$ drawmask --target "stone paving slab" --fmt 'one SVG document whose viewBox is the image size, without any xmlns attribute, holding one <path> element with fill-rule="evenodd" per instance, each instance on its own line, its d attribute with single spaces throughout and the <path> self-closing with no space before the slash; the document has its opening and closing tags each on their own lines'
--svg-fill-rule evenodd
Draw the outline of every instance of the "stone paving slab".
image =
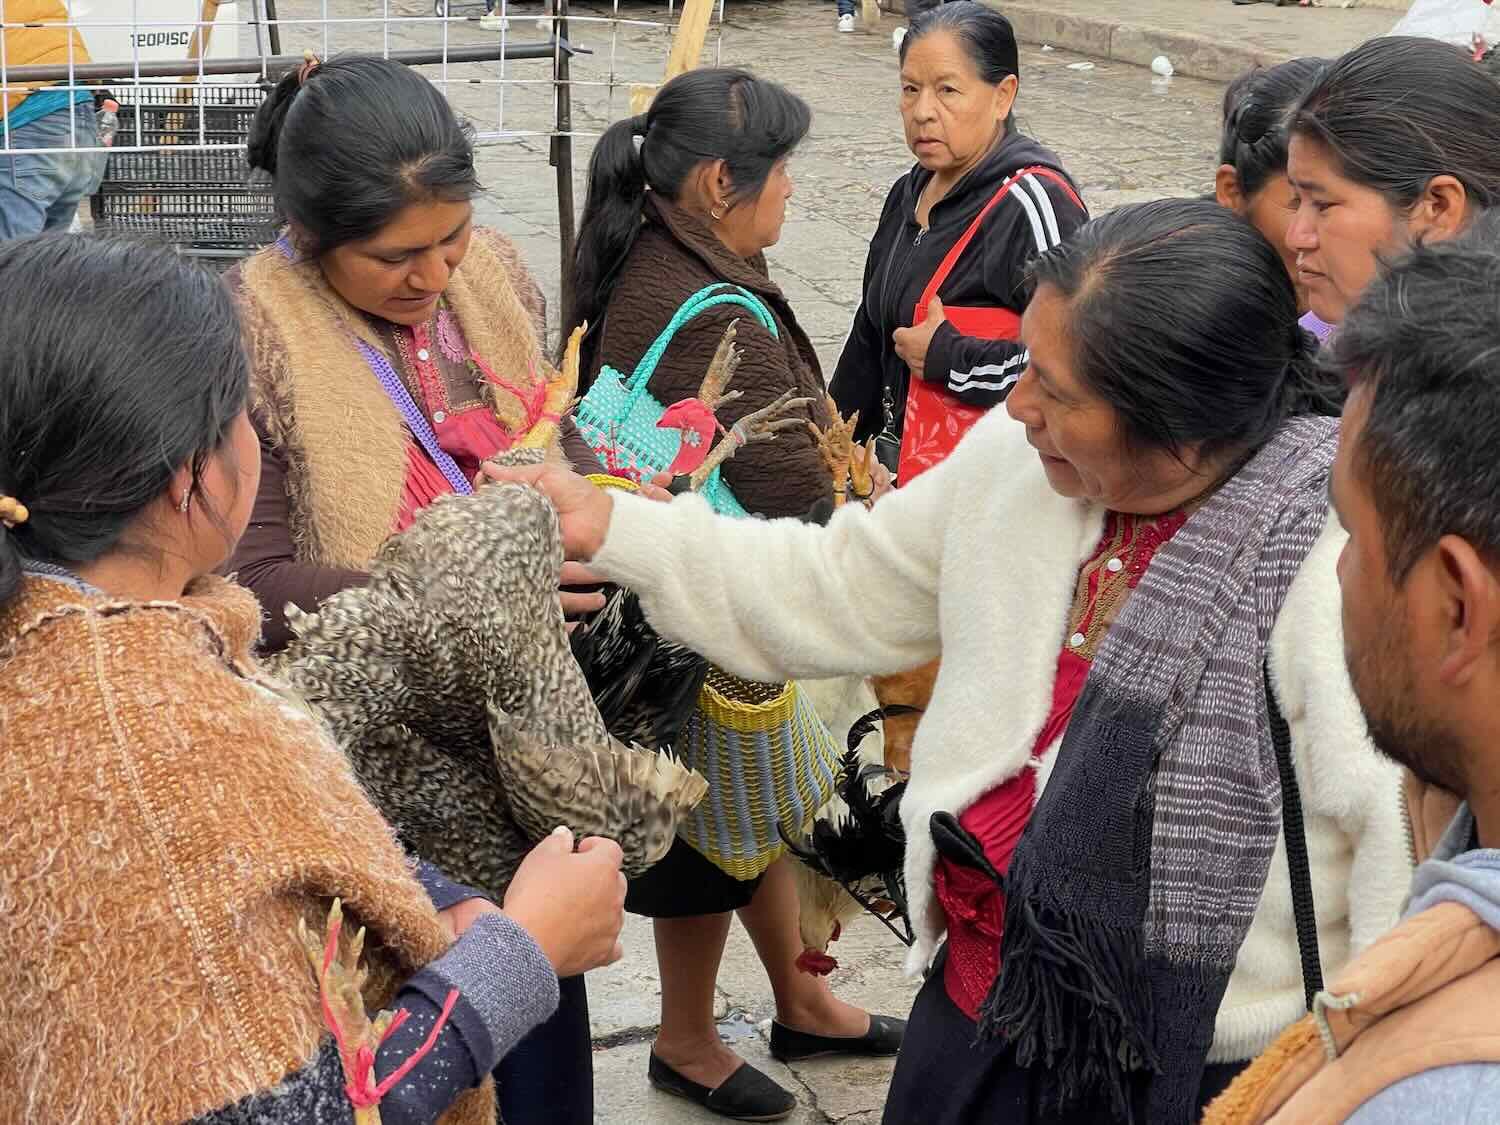
<svg viewBox="0 0 1500 1125">
<path fill-rule="evenodd" d="M 596 1043 L 625 1043 L 653 1036 L 660 1019 L 660 986 L 650 920 L 628 914 L 622 936 L 626 956 L 619 962 L 589 975 L 588 988 L 592 1033 Z M 730 1002 L 727 993 L 721 993 L 716 1000 L 714 1017 L 721 1020 L 727 1015 Z"/>
<path fill-rule="evenodd" d="M 622 962 L 589 976 L 589 996 L 595 1043 L 596 1121 L 603 1123 L 662 1123 L 666 1125 L 710 1120 L 707 1114 L 686 1103 L 650 1089 L 645 1077 L 647 1057 L 658 1020 L 659 991 L 649 920 L 628 916 L 624 938 L 626 954 Z M 736 923 L 731 932 L 720 974 L 720 996 L 716 1010 L 726 1039 L 748 1060 L 799 1096 L 802 1105 L 789 1121 L 810 1123 L 879 1121 L 893 1060 L 821 1059 L 786 1065 L 771 1060 L 768 1049 L 769 1021 L 774 1013 L 768 982 L 744 930 Z M 900 970 L 906 948 L 874 920 L 862 917 L 849 924 L 840 940 L 830 948 L 840 962 L 830 983 L 840 997 L 874 1011 L 905 1016 L 919 984 L 904 979 Z"/>
<path fill-rule="evenodd" d="M 1148 67 L 1156 56 L 1167 55 L 1178 74 L 1226 82 L 1253 64 L 1272 64 L 1305 55 L 1333 56 L 1391 30 L 1405 5 L 1398 0 L 1378 7 L 1367 4 L 1345 7 L 1335 1 L 1316 8 L 1278 7 L 1273 4 L 1233 5 L 1227 0 L 987 0 L 1013 20 L 1018 38 L 1027 43 L 1046 44 L 1111 60 Z"/>
<path fill-rule="evenodd" d="M 595 1054 L 595 1121 L 601 1125 L 699 1125 L 723 1120 L 682 1099 L 656 1090 L 646 1080 L 649 1044 L 642 1041 Z M 735 1045 L 748 1061 L 783 1086 L 799 1094 L 799 1105 L 785 1121 L 790 1125 L 821 1125 L 831 1120 L 821 1112 L 790 1070 L 770 1057 L 766 1043 L 759 1035 Z"/>
</svg>

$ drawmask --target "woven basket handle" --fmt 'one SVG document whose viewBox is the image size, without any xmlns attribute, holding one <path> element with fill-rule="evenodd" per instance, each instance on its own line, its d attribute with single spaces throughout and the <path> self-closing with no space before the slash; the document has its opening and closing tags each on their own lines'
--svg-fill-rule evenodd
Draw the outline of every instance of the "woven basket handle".
<svg viewBox="0 0 1500 1125">
<path fill-rule="evenodd" d="M 698 314 L 712 307 L 727 304 L 739 305 L 752 313 L 756 319 L 775 339 L 779 339 L 779 333 L 774 319 L 769 310 L 759 298 L 745 289 L 725 283 L 716 283 L 700 290 L 687 299 L 645 353 L 625 384 L 629 396 L 619 417 L 621 421 L 629 415 L 646 390 L 650 379 L 667 347 L 680 329 Z"/>
</svg>

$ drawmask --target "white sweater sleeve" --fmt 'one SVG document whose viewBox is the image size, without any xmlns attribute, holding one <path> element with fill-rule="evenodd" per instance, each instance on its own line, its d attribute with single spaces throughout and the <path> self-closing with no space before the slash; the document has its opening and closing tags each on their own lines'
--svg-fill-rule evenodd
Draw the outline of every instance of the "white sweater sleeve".
<svg viewBox="0 0 1500 1125">
<path fill-rule="evenodd" d="M 938 587 L 946 529 L 966 459 L 956 456 L 866 510 L 856 504 L 843 507 L 825 528 L 792 520 L 735 519 L 717 516 L 700 497 L 682 497 L 668 505 L 617 493 L 606 542 L 590 565 L 610 579 L 634 589 L 657 631 L 698 651 L 733 674 L 762 681 L 894 673 L 920 666 L 939 655 Z"/>
<path fill-rule="evenodd" d="M 1375 753 L 1345 668 L 1336 562 L 1346 535 L 1331 517 L 1290 588 L 1269 642 L 1273 691 L 1290 730 L 1294 766 L 1300 791 L 1324 980 L 1336 975 L 1356 954 L 1397 921 L 1410 875 L 1401 816 L 1399 770 Z M 1240 950 L 1217 1017 L 1210 1062 L 1241 1061 L 1260 1053 L 1306 1010 L 1284 839 L 1279 839 L 1257 911 Z"/>
<path fill-rule="evenodd" d="M 1337 559 L 1347 536 L 1330 512 L 1329 522 L 1295 581 L 1273 636 L 1273 678 L 1288 720 L 1305 818 L 1334 825 L 1349 843 L 1350 865 L 1341 903 L 1348 927 L 1348 949 L 1354 956 L 1398 922 L 1412 871 L 1399 769 L 1375 750 L 1347 672 L 1343 650 L 1340 595 L 1336 572 Z"/>
</svg>

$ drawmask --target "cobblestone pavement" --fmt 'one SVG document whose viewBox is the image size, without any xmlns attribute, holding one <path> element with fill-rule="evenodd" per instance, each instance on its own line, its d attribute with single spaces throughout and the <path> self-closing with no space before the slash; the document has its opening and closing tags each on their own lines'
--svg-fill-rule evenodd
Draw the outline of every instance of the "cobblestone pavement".
<svg viewBox="0 0 1500 1125">
<path fill-rule="evenodd" d="M 793 161 L 796 190 L 782 242 L 770 255 L 773 269 L 831 371 L 857 302 L 867 243 L 890 185 L 910 164 L 897 117 L 893 16 L 874 33 L 836 34 L 834 5 L 820 0 L 730 0 L 718 47 L 726 64 L 745 65 L 783 81 L 809 100 L 815 111 L 813 133 Z M 1221 87 L 1187 78 L 1160 83 L 1147 70 L 1097 60 L 1081 71 L 1082 56 L 1024 47 L 1019 124 L 1061 154 L 1095 213 L 1129 202 L 1210 189 Z M 650 1090 L 645 1081 L 646 1057 L 658 1015 L 659 992 L 649 922 L 632 918 L 626 927 L 626 960 L 589 978 L 595 1038 L 597 1121 L 611 1125 L 690 1122 L 709 1119 L 687 1104 Z M 735 927 L 720 977 L 722 1030 L 749 1059 L 798 1094 L 801 1103 L 791 1122 L 865 1125 L 879 1120 L 890 1063 L 819 1060 L 787 1068 L 769 1059 L 762 1025 L 774 1011 L 768 983 L 741 928 Z M 479 154 L 487 194 L 479 203 L 480 217 L 516 239 L 556 305 L 559 264 L 555 185 L 545 136 L 488 143 Z M 876 923 L 858 922 L 833 949 L 841 964 L 831 981 L 839 995 L 877 1011 L 904 1016 L 916 988 L 900 974 L 904 949 Z M 604 83 L 613 67 L 620 83 L 658 78 L 669 46 L 666 31 L 647 27 L 618 28 L 577 20 L 571 37 L 597 53 L 576 60 L 575 77 Z M 393 48 L 435 45 L 441 33 L 421 0 L 393 0 L 392 9 L 406 18 L 388 27 L 335 24 L 328 33 L 333 49 L 377 48 L 387 33 Z M 545 130 L 551 123 L 552 99 L 547 63 L 513 62 L 506 73 L 538 82 L 504 89 L 503 122 L 507 129 Z M 575 128 L 594 131 L 628 112 L 628 89 L 593 86 L 575 92 Z M 452 84 L 449 96 L 484 130 L 496 130 L 503 114 L 495 86 Z M 327 0 L 329 15 L 350 18 L 381 11 L 381 0 Z M 539 38 L 533 6 L 515 6 L 510 34 L 519 39 Z M 287 49 L 324 48 L 322 28 L 288 28 Z M 280 0 L 286 19 L 318 17 L 325 0 Z M 450 67 L 456 84 L 496 77 L 495 64 Z M 576 198 L 581 212 L 589 139 L 578 140 Z M 482 42 L 477 25 L 449 25 L 451 44 Z M 638 20 L 661 20 L 664 8 L 631 3 L 620 14 Z M 608 15 L 609 5 L 583 4 L 574 12 Z"/>
</svg>

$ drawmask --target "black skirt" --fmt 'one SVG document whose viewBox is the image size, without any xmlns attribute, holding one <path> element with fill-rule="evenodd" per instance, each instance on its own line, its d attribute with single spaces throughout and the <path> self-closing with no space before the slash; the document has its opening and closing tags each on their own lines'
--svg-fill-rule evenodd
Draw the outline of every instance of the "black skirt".
<svg viewBox="0 0 1500 1125">
<path fill-rule="evenodd" d="M 494 1071 L 500 1119 L 507 1125 L 593 1125 L 594 1113 L 593 1051 L 586 986 L 583 975 L 559 980 L 559 1005 L 552 1017 L 532 1029 L 499 1063 Z"/>
<path fill-rule="evenodd" d="M 942 968 L 947 954 L 945 945 L 915 1001 L 894 1072 L 883 1117 L 884 1125 L 1119 1125 L 1121 1118 L 1106 1104 L 1071 1106 L 1064 1112 L 1046 1104 L 1035 1072 L 1016 1063 L 1011 1046 L 999 1041 L 978 1042 L 976 1025 L 953 1002 L 944 988 Z M 1207 1066 L 1200 1092 L 1200 1106 L 1223 1090 L 1246 1062 Z M 1146 1122 L 1147 1088 L 1136 1090 L 1135 1121 Z"/>
<path fill-rule="evenodd" d="M 625 907 L 627 911 L 642 916 L 656 918 L 688 917 L 732 912 L 749 904 L 763 877 L 742 881 L 723 871 L 682 839 L 677 838 L 664 859 L 628 883 Z"/>
</svg>

